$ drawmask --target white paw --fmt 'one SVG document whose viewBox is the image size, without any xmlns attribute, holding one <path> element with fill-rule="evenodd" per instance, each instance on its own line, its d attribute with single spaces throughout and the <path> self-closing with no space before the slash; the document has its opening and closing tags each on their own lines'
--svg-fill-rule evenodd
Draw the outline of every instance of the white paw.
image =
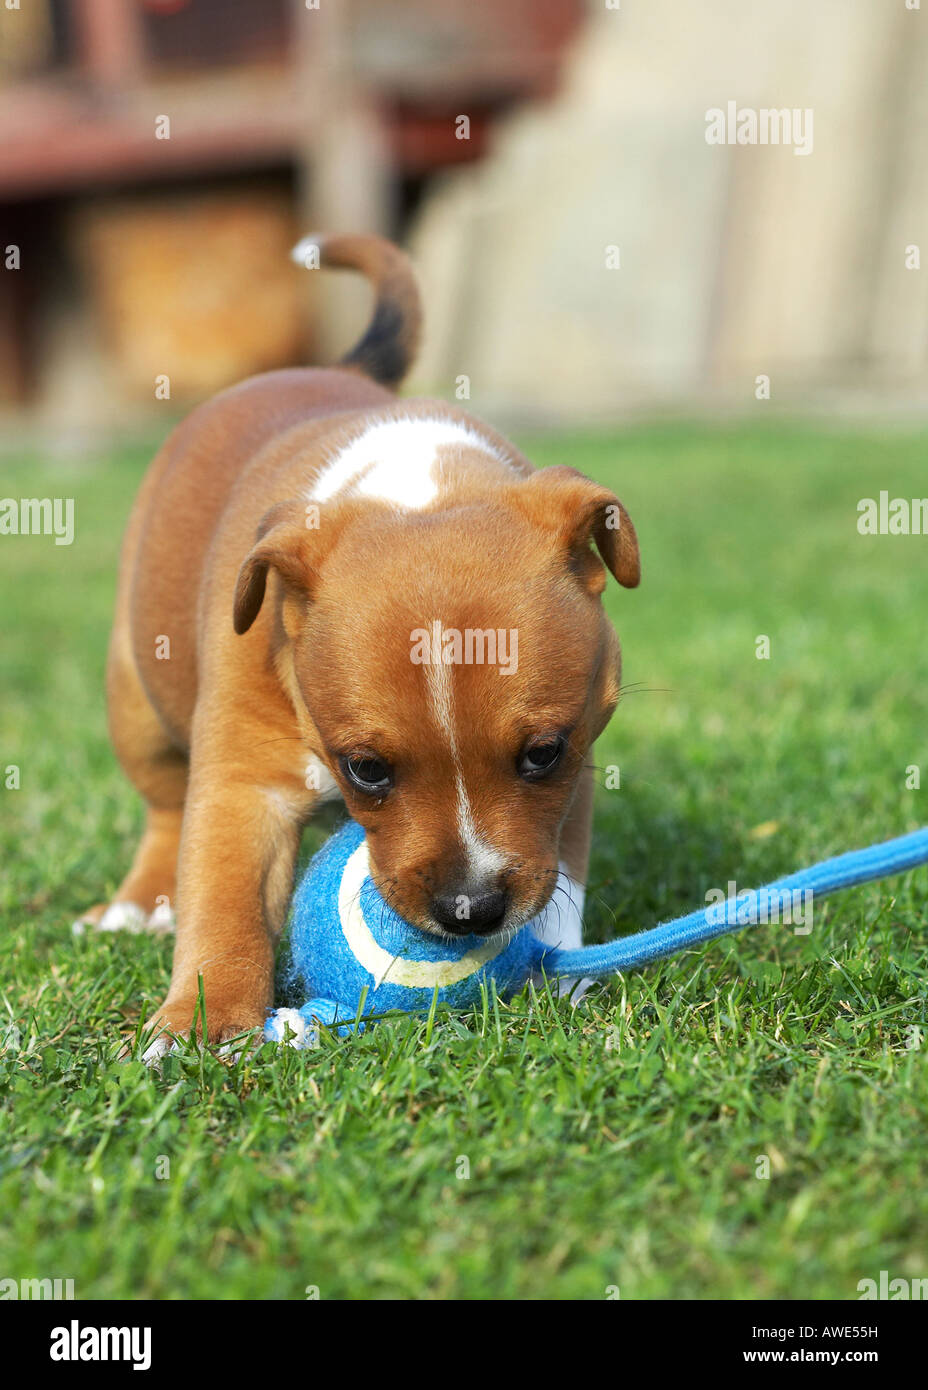
<svg viewBox="0 0 928 1390">
<path fill-rule="evenodd" d="M 181 1051 L 183 1047 L 189 1045 L 166 1035 L 162 1035 L 154 1039 L 142 1055 L 141 1061 L 156 1070 L 167 1055 Z M 230 1042 L 222 1043 L 215 1048 L 215 1055 L 219 1058 L 238 1064 L 242 1057 L 256 1052 L 265 1039 L 258 1033 L 258 1037 L 246 1045 L 239 1041 L 234 1044 Z M 202 1050 L 203 1044 L 199 1038 L 193 1044 L 198 1050 Z"/>
<path fill-rule="evenodd" d="M 132 901 L 118 901 L 111 904 L 106 910 L 97 925 L 97 931 L 116 931 L 125 930 L 131 932 L 140 932 L 146 924 L 148 915 L 142 907 Z"/>
<path fill-rule="evenodd" d="M 174 932 L 176 925 L 176 915 L 172 906 L 167 901 L 158 904 L 147 919 L 146 929 L 156 932 Z"/>
<path fill-rule="evenodd" d="M 580 978 L 572 977 L 558 980 L 558 997 L 570 996 L 571 1005 L 576 1006 L 582 1001 L 588 990 L 597 983 L 594 979 L 587 977 Z"/>
<path fill-rule="evenodd" d="M 161 933 L 174 931 L 175 927 L 175 916 L 173 908 L 167 903 L 160 903 L 150 915 L 140 905 L 130 901 L 118 901 L 109 905 L 98 922 L 84 916 L 73 922 L 71 930 L 74 936 L 82 936 L 89 930 L 99 932 L 126 931 L 133 934 L 149 931 Z"/>
<path fill-rule="evenodd" d="M 538 990 L 544 989 L 546 981 L 550 985 L 552 993 L 558 998 L 570 996 L 571 1005 L 576 1006 L 583 998 L 596 981 L 587 977 L 580 978 L 574 977 L 547 977 L 540 971 L 532 973 L 532 980 Z"/>
<path fill-rule="evenodd" d="M 179 1045 L 176 1040 L 165 1034 L 161 1034 L 152 1041 L 142 1055 L 142 1062 L 149 1066 L 157 1067 L 166 1055 L 178 1049 Z"/>
</svg>

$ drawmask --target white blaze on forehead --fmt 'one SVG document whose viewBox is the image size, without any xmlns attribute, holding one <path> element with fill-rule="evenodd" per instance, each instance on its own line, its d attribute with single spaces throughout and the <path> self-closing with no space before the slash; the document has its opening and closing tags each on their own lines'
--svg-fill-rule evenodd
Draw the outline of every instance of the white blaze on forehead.
<svg viewBox="0 0 928 1390">
<path fill-rule="evenodd" d="M 425 673 L 433 717 L 448 743 L 454 764 L 457 805 L 457 828 L 469 871 L 477 879 L 491 875 L 506 866 L 506 857 L 479 835 L 475 824 L 471 805 L 464 780 L 462 763 L 455 731 L 453 692 L 451 678 L 452 666 L 436 659 L 433 652 L 433 659 L 423 666 Z"/>
<path fill-rule="evenodd" d="M 410 508 L 426 507 L 438 495 L 440 479 L 436 475 L 437 452 L 441 447 L 454 446 L 478 449 L 501 462 L 507 462 L 492 444 L 475 431 L 457 421 L 423 417 L 390 418 L 373 424 L 331 458 L 311 487 L 308 497 L 310 501 L 326 501 L 343 490 Z"/>
</svg>

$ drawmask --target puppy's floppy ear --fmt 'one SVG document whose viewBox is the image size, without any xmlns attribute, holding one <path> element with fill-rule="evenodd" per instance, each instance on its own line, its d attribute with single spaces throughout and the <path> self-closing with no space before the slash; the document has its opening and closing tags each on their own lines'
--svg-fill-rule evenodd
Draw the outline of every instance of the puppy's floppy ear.
<svg viewBox="0 0 928 1390">
<path fill-rule="evenodd" d="M 325 525 L 318 524 L 318 515 L 296 502 L 279 502 L 261 517 L 253 547 L 245 558 L 236 581 L 232 619 L 236 632 L 247 632 L 261 610 L 269 569 L 275 569 L 288 584 L 297 585 L 309 594 L 313 591 L 318 568 L 348 518 L 339 510 L 338 518 L 326 508 Z"/>
<path fill-rule="evenodd" d="M 631 589 L 640 583 L 640 553 L 635 529 L 623 505 L 611 491 L 568 466 L 556 466 L 536 471 L 515 489 L 515 499 L 532 521 L 555 534 L 567 554 L 568 562 L 591 593 L 601 593 L 606 584 L 603 568 L 590 549 L 592 540 L 609 570 L 620 584 Z"/>
<path fill-rule="evenodd" d="M 273 566 L 287 582 L 298 584 L 308 579 L 306 547 L 309 534 L 304 513 L 297 502 L 283 502 L 272 507 L 260 521 L 256 535 L 256 542 L 241 566 L 237 579 L 234 599 L 233 620 L 236 633 L 242 634 L 249 629 L 260 611 L 265 593 L 268 568 Z"/>
<path fill-rule="evenodd" d="M 325 503 L 322 507 L 293 499 L 276 504 L 262 518 L 257 528 L 255 544 L 241 565 L 236 584 L 233 613 L 235 633 L 243 634 L 251 627 L 261 608 L 264 599 L 268 569 L 273 567 L 286 583 L 300 589 L 311 599 L 318 582 L 321 566 L 346 527 L 361 514 L 359 500 L 351 498 L 342 501 Z"/>
</svg>

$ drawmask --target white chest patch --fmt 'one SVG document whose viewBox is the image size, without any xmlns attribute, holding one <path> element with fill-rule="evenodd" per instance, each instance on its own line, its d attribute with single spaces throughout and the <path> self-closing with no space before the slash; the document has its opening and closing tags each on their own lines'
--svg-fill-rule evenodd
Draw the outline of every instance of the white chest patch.
<svg viewBox="0 0 928 1390">
<path fill-rule="evenodd" d="M 308 500 L 325 501 L 345 490 L 412 509 L 424 508 L 439 494 L 441 481 L 436 451 L 444 445 L 474 448 L 506 462 L 490 442 L 466 426 L 452 420 L 407 417 L 382 421 L 371 425 L 364 433 L 344 447 L 330 460 L 309 491 Z"/>
</svg>

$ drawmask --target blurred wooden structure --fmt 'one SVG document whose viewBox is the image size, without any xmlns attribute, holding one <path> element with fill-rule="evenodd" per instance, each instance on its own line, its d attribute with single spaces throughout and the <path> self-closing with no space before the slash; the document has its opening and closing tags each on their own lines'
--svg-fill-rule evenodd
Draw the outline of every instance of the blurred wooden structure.
<svg viewBox="0 0 928 1390">
<path fill-rule="evenodd" d="M 41 387 L 43 302 L 69 270 L 76 281 L 68 290 L 101 325 L 103 351 L 118 349 L 120 333 L 135 335 L 130 290 L 108 282 L 122 273 L 106 227 L 144 241 L 145 226 L 132 209 L 165 195 L 163 214 L 152 218 L 151 236 L 172 241 L 179 274 L 186 273 L 181 235 L 189 196 L 192 234 L 205 235 L 200 198 L 223 194 L 231 217 L 245 225 L 253 180 L 264 200 L 258 226 L 278 209 L 279 231 L 266 239 L 275 256 L 292 225 L 373 225 L 394 232 L 425 178 L 440 169 L 482 157 L 492 119 L 513 103 L 552 92 L 564 48 L 585 17 L 584 0 L 363 0 L 28 0 L 18 11 L 0 7 L 0 245 L 21 247 L 19 270 L 0 268 L 0 398 L 27 400 Z M 263 366 L 294 356 L 292 329 L 278 322 L 266 344 L 255 344 L 254 365 Z M 230 354 L 222 372 L 248 366 L 246 351 Z M 145 274 L 145 256 L 124 257 L 134 275 Z M 456 117 L 469 117 L 469 139 L 459 139 Z M 110 309 L 114 303 L 124 305 L 117 323 Z M 247 268 L 260 274 L 260 256 Z"/>
</svg>

